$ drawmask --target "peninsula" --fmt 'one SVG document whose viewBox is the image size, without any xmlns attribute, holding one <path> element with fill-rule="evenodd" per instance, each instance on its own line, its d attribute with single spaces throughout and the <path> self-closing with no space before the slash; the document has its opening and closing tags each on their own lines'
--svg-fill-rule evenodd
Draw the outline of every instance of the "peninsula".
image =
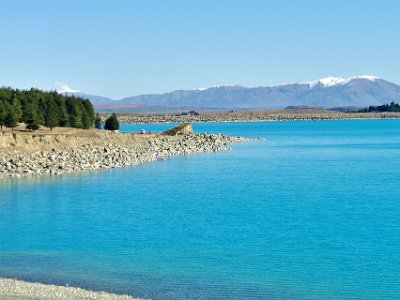
<svg viewBox="0 0 400 300">
<path fill-rule="evenodd" d="M 135 165 L 175 155 L 186 155 L 201 152 L 223 151 L 229 149 L 228 144 L 245 140 L 245 138 L 227 136 L 220 134 L 194 134 L 190 124 L 184 124 L 163 133 L 123 133 L 93 129 L 83 129 L 64 127 L 59 127 L 52 130 L 42 127 L 33 133 L 23 129 L 25 125 L 21 124 L 14 130 L 7 129 L 0 133 L 0 178 L 42 175 L 58 175 L 77 172 L 114 168 Z"/>
</svg>

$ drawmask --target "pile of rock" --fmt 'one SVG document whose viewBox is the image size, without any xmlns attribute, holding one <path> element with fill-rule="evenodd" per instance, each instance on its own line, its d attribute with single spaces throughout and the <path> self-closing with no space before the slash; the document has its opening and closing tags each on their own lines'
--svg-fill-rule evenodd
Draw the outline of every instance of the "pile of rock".
<svg viewBox="0 0 400 300">
<path fill-rule="evenodd" d="M 89 138 L 85 144 L 80 139 L 80 142 L 68 147 L 62 145 L 55 147 L 56 143 L 54 141 L 50 144 L 54 147 L 49 150 L 33 151 L 13 150 L 13 147 L 9 147 L 7 152 L 3 150 L 0 154 L 0 178 L 9 177 L 15 177 L 39 175 L 57 175 L 82 171 L 87 170 L 94 170 L 105 169 L 135 165 L 174 155 L 186 155 L 198 152 L 222 151 L 230 149 L 227 144 L 246 140 L 245 138 L 226 136 L 219 134 L 195 134 L 182 131 L 181 134 L 172 136 L 160 134 L 140 139 L 135 142 L 122 144 L 113 142 L 112 138 L 108 137 L 110 142 L 101 145 L 94 143 Z M 33 143 L 43 143 L 43 139 L 36 139 Z M 119 134 L 116 138 L 120 139 L 125 134 Z M 40 145 L 35 144 L 34 149 L 40 148 Z M 129 139 L 129 133 L 125 135 Z M 33 149 L 31 144 L 29 149 Z M 58 139 L 55 135 L 54 139 Z"/>
</svg>

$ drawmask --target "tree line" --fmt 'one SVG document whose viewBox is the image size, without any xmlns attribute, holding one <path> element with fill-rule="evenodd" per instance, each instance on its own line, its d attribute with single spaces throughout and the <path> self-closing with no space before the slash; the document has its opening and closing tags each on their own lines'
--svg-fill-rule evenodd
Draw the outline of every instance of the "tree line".
<svg viewBox="0 0 400 300">
<path fill-rule="evenodd" d="M 87 129 L 92 127 L 95 119 L 95 115 L 92 103 L 88 100 L 80 97 L 64 95 L 54 91 L 44 91 L 34 88 L 26 90 L 13 89 L 9 87 L 2 87 L 0 90 L 0 129 L 4 126 L 14 129 L 20 121 L 25 123 L 28 130 L 37 130 L 41 124 L 51 129 L 55 127 L 70 127 Z"/>
<path fill-rule="evenodd" d="M 358 111 L 361 112 L 400 112 L 400 106 L 398 103 L 392 102 L 390 104 L 386 104 L 378 106 L 370 106 L 367 108 Z"/>
</svg>

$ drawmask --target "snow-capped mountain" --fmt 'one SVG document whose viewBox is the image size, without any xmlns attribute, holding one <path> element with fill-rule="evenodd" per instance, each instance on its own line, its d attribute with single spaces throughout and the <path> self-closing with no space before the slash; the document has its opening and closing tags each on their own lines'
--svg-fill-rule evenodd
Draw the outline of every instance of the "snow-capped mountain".
<svg viewBox="0 0 400 300">
<path fill-rule="evenodd" d="M 57 87 L 57 92 L 63 94 L 77 94 L 82 93 L 79 90 L 73 89 L 68 85 L 62 82 L 56 81 L 54 83 Z"/>
<path fill-rule="evenodd" d="M 93 104 L 97 104 L 112 103 L 113 101 L 112 99 L 105 97 L 101 96 L 89 95 L 82 92 L 78 90 L 72 88 L 68 85 L 62 82 L 56 81 L 54 83 L 57 87 L 56 91 L 61 94 L 68 95 L 72 95 L 90 99 L 90 100 Z"/>
<path fill-rule="evenodd" d="M 257 109 L 284 108 L 288 106 L 297 106 L 301 105 L 312 106 L 341 107 L 346 106 L 363 107 L 371 105 L 381 105 L 392 101 L 400 102 L 400 86 L 377 77 L 364 75 L 347 78 L 329 77 L 313 81 L 275 86 L 254 87 L 250 88 L 241 86 L 217 86 L 204 89 L 186 90 L 179 90 L 163 94 L 152 94 L 129 97 L 119 100 L 110 101 L 106 98 L 97 96 L 86 95 L 97 107 L 104 106 L 120 106 L 124 107 L 135 106 L 142 106 L 183 107 L 217 109 L 225 108 L 230 109 Z"/>
<path fill-rule="evenodd" d="M 327 87 L 331 87 L 337 85 L 343 85 L 348 84 L 352 81 L 356 80 L 357 79 L 366 79 L 372 81 L 378 80 L 381 78 L 373 76 L 364 75 L 362 76 L 356 76 L 346 79 L 338 77 L 329 77 L 321 79 L 308 82 L 304 83 L 310 85 L 310 89 L 316 88 Z"/>
</svg>

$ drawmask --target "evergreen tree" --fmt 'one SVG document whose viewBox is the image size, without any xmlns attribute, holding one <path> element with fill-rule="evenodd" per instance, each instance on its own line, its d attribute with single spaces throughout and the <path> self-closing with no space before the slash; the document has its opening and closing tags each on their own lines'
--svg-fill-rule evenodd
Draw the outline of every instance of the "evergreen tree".
<svg viewBox="0 0 400 300">
<path fill-rule="evenodd" d="M 97 129 L 101 129 L 102 127 L 102 120 L 99 114 L 97 112 L 94 122 L 94 127 Z"/>
<path fill-rule="evenodd" d="M 33 112 L 30 112 L 30 114 L 27 121 L 26 122 L 26 129 L 28 129 L 30 131 L 34 131 L 38 129 L 39 129 L 39 125 L 35 115 Z"/>
<path fill-rule="evenodd" d="M 0 100 L 0 128 L 2 131 L 4 124 L 5 126 L 5 122 L 8 111 L 7 104 L 5 101 Z"/>
<path fill-rule="evenodd" d="M 95 115 L 92 103 L 87 99 L 85 101 L 84 99 L 82 103 L 83 105 L 83 111 L 86 111 L 87 115 L 88 115 L 89 127 L 86 128 L 91 128 L 93 124 L 95 117 Z"/>
<path fill-rule="evenodd" d="M 28 103 L 28 104 L 22 107 L 22 119 L 24 123 L 28 123 L 27 122 L 31 116 L 31 113 L 36 113 L 37 109 L 33 103 L 31 102 Z"/>
<path fill-rule="evenodd" d="M 70 126 L 74 128 L 83 128 L 82 123 L 82 118 L 81 114 L 77 114 L 79 115 L 71 115 L 70 118 Z"/>
<path fill-rule="evenodd" d="M 72 96 L 67 98 L 67 103 L 66 101 L 67 109 L 69 114 L 70 126 L 76 128 L 81 128 L 83 127 L 82 120 L 82 111 L 80 103 L 78 102 L 76 97 Z"/>
<path fill-rule="evenodd" d="M 116 114 L 114 112 L 111 116 L 106 119 L 104 129 L 109 130 L 119 130 L 120 125 Z"/>
<path fill-rule="evenodd" d="M 13 129 L 18 125 L 18 116 L 16 112 L 14 110 L 12 106 L 9 106 L 8 109 L 5 120 L 5 126 Z"/>
<path fill-rule="evenodd" d="M 17 122 L 17 123 L 21 121 L 22 121 L 22 110 L 20 102 L 16 96 L 14 96 L 12 100 L 11 109 L 13 112 L 15 118 Z"/>
<path fill-rule="evenodd" d="M 36 119 L 39 125 L 45 125 L 44 114 L 45 113 L 41 110 L 37 110 Z"/>
<path fill-rule="evenodd" d="M 70 126 L 69 114 L 68 113 L 66 104 L 65 99 L 61 99 L 60 101 L 59 108 L 59 125 L 62 127 L 66 127 Z"/>
<path fill-rule="evenodd" d="M 61 95 L 55 91 L 50 92 L 46 92 L 33 88 L 29 90 L 20 90 L 7 87 L 0 87 L 0 127 L 6 124 L 5 119 L 7 118 L 9 124 L 17 122 L 23 122 L 27 123 L 30 118 L 30 113 L 33 113 L 38 124 L 41 125 L 47 124 L 50 128 L 57 126 L 70 126 L 80 128 L 88 128 L 92 127 L 95 117 L 93 106 L 89 100 L 73 96 Z M 13 113 L 9 115 L 9 106 Z M 3 108 L 6 104 L 6 109 Z"/>
<path fill-rule="evenodd" d="M 45 124 L 46 127 L 50 128 L 51 132 L 54 127 L 56 127 L 59 123 L 59 117 L 57 109 L 55 102 L 51 101 L 51 103 L 50 101 L 46 110 L 44 118 Z"/>
<path fill-rule="evenodd" d="M 389 103 L 391 104 L 386 104 L 378 106 L 369 106 L 368 109 L 364 109 L 357 111 L 360 112 L 400 112 L 400 104 L 393 102 Z"/>
<path fill-rule="evenodd" d="M 91 121 L 88 114 L 84 109 L 82 112 L 82 128 L 87 129 L 91 128 L 93 123 Z"/>
</svg>

